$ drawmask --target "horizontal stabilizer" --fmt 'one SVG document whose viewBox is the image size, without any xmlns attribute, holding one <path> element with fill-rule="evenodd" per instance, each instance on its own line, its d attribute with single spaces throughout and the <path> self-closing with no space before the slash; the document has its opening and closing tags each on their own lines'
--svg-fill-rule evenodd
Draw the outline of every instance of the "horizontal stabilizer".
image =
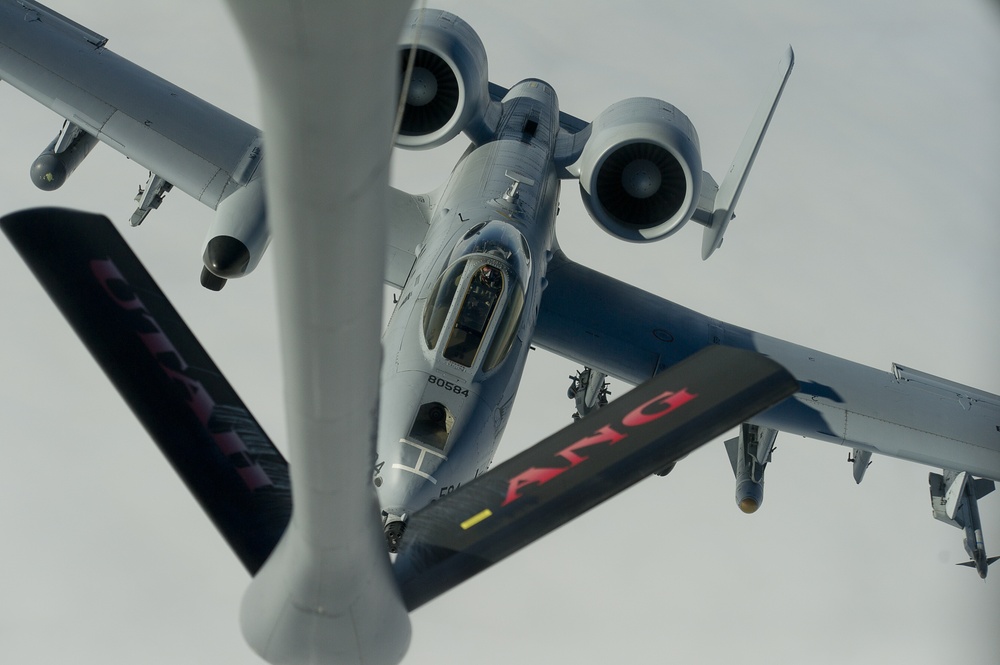
<svg viewBox="0 0 1000 665">
<path fill-rule="evenodd" d="M 414 514 L 407 527 L 395 568 L 406 605 L 411 611 L 646 477 L 664 469 L 703 444 L 795 392 L 799 385 L 782 367 L 758 354 L 715 345 L 668 369 L 603 408 L 578 421 Z"/>
<path fill-rule="evenodd" d="M 977 567 L 975 561 L 967 561 L 956 564 L 957 566 L 961 566 L 975 568 Z M 986 561 L 986 565 L 989 566 L 1000 558 L 1000 556 L 991 556 Z"/>
<path fill-rule="evenodd" d="M 110 221 L 102 216 L 61 209 L 36 209 L 12 214 L 0 220 L 1 228 L 250 573 L 255 573 L 271 552 L 286 527 L 292 509 L 287 463 Z"/>
</svg>

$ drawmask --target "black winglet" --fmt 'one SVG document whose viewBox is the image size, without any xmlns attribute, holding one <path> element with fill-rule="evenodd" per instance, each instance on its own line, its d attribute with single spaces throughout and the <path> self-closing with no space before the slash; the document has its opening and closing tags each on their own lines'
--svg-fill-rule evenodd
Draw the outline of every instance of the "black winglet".
<svg viewBox="0 0 1000 665">
<path fill-rule="evenodd" d="M 395 570 L 407 607 L 413 610 L 642 479 L 669 466 L 703 444 L 795 392 L 799 386 L 793 377 L 777 364 L 756 353 L 718 346 L 707 349 L 662 373 L 599 410 L 509 460 L 451 494 L 415 513 L 408 523 Z"/>
<path fill-rule="evenodd" d="M 102 216 L 61 209 L 38 209 L 16 213 L 0 219 L 1 228 L 250 573 L 256 573 L 282 535 L 292 511 L 287 463 L 109 220 Z"/>
</svg>

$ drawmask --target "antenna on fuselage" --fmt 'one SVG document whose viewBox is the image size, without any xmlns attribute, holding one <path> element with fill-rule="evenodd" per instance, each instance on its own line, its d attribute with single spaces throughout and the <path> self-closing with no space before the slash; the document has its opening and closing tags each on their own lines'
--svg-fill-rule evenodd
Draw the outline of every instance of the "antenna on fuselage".
<svg viewBox="0 0 1000 665">
<path fill-rule="evenodd" d="M 513 181 L 509 188 L 505 191 L 501 198 L 505 201 L 512 204 L 516 203 L 519 196 L 519 188 L 522 183 L 530 187 L 535 185 L 535 181 L 522 175 L 510 170 L 506 170 L 504 175 Z"/>
</svg>

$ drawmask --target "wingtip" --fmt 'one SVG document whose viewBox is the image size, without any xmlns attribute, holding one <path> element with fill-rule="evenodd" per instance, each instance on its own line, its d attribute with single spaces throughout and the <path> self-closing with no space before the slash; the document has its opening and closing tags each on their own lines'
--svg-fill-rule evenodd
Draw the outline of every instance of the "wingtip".
<svg viewBox="0 0 1000 665">
<path fill-rule="evenodd" d="M 795 55 L 794 50 L 791 44 L 789 44 L 780 61 L 779 65 L 779 69 L 784 71 L 784 78 L 788 77 L 795 63 Z"/>
<path fill-rule="evenodd" d="M 715 230 L 715 225 L 711 226 L 706 226 L 703 233 L 703 239 L 701 251 L 701 257 L 703 261 L 708 260 L 717 249 L 721 247 L 723 240 L 722 234 L 725 229 L 720 232 Z"/>
</svg>

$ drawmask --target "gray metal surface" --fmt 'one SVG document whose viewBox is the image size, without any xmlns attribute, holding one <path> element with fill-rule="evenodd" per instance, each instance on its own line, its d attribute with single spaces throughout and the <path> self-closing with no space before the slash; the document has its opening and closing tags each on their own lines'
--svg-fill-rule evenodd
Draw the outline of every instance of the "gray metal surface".
<svg viewBox="0 0 1000 665">
<path fill-rule="evenodd" d="M 635 384 L 706 346 L 716 344 L 756 350 L 781 363 L 801 382 L 798 394 L 752 420 L 757 424 L 787 432 L 938 467 L 963 469 L 977 475 L 1000 480 L 1000 397 L 939 379 L 934 381 L 914 375 L 908 379 L 717 320 L 581 266 L 560 254 L 550 263 L 549 281 L 533 343 Z"/>
<path fill-rule="evenodd" d="M 259 77 L 269 145 L 267 197 L 275 242 L 276 275 L 293 500 L 293 519 L 274 553 L 251 583 L 242 605 L 241 622 L 245 638 L 269 662 L 320 663 L 388 663 L 400 661 L 409 643 L 409 621 L 394 581 L 379 524 L 377 501 L 368 476 L 374 452 L 381 349 L 376 332 L 380 327 L 391 129 L 395 100 L 395 55 L 393 46 L 407 3 L 331 4 L 320 0 L 290 4 L 237 1 L 230 3 L 245 38 L 254 45 L 252 51 Z M 327 187 L 298 176 L 301 172 L 325 174 Z M 328 160 L 327 154 L 313 149 L 317 141 L 342 159 Z"/>
<path fill-rule="evenodd" d="M 16 0 L 1 0 L 0 5 L 0 78 L 74 123 L 118 151 L 214 209 L 224 197 L 249 181 L 257 164 L 251 153 L 260 135 L 254 127 L 105 49 L 101 40 L 88 40 L 83 33 L 68 30 L 48 13 L 32 10 Z"/>
</svg>

